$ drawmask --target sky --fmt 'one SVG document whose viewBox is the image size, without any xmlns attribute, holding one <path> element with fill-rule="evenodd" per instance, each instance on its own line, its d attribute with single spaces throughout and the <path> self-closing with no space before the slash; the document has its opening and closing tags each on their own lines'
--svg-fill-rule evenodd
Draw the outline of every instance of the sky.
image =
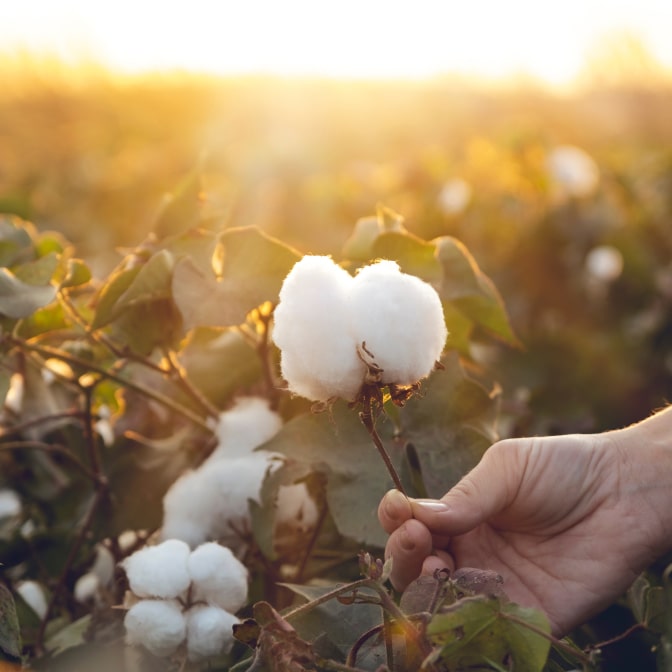
<svg viewBox="0 0 672 672">
<path fill-rule="evenodd" d="M 25 0 L 0 3 L 0 55 L 24 50 L 32 53 L 56 55 L 68 62 L 95 61 L 124 72 L 182 69 L 221 74 L 268 73 L 286 75 L 317 75 L 355 77 L 427 77 L 452 71 L 489 78 L 525 74 L 557 85 L 572 80 L 580 70 L 585 56 L 601 38 L 626 31 L 642 40 L 656 59 L 672 70 L 672 0 L 567 0 L 551 2 L 542 0 L 402 0 L 339 0 L 333 3 L 316 0 L 117 0 L 113 3 L 90 0 Z"/>
</svg>

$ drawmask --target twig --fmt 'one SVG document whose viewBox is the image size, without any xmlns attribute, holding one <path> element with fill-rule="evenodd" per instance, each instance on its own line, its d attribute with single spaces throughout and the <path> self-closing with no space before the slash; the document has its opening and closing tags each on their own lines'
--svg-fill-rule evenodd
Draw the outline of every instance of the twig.
<svg viewBox="0 0 672 672">
<path fill-rule="evenodd" d="M 79 410 L 70 410 L 36 418 L 14 425 L 0 428 L 0 439 L 17 434 L 20 434 L 26 430 L 55 420 L 72 418 L 75 419 L 83 419 L 84 413 Z M 93 419 L 99 419 L 99 416 L 94 414 Z"/>
<path fill-rule="evenodd" d="M 13 441 L 9 442 L 0 443 L 0 451 L 26 450 L 36 450 L 61 456 L 65 458 L 70 462 L 84 475 L 97 485 L 99 481 L 99 476 L 88 467 L 64 446 L 56 444 L 48 444 L 37 441 Z"/>
<path fill-rule="evenodd" d="M 203 429 L 211 431 L 206 421 L 201 417 L 184 406 L 174 401 L 170 398 L 152 389 L 131 380 L 123 378 L 119 375 L 78 357 L 61 350 L 48 346 L 44 346 L 31 343 L 12 337 L 12 340 L 17 347 L 26 349 L 46 357 L 59 359 L 70 364 L 84 368 L 90 372 L 98 374 L 107 379 L 112 380 L 157 402 L 178 413 Z"/>
<path fill-rule="evenodd" d="M 328 508 L 325 502 L 323 503 L 319 513 L 318 519 L 312 532 L 298 569 L 293 580 L 297 583 L 302 583 L 307 564 L 311 556 L 326 516 Z"/>
<path fill-rule="evenodd" d="M 359 417 L 369 433 L 393 481 L 395 486 L 402 494 L 407 495 L 400 478 L 375 428 L 375 422 L 373 418 L 373 413 L 374 403 L 372 398 L 364 401 L 364 409 L 359 413 Z"/>
<path fill-rule="evenodd" d="M 643 622 L 639 622 L 630 627 L 622 633 L 607 640 L 590 645 L 587 649 L 589 651 L 595 651 L 618 642 L 626 638 L 635 632 L 641 629 L 647 629 L 647 625 Z"/>
<path fill-rule="evenodd" d="M 184 369 L 179 361 L 175 352 L 167 348 L 164 352 L 164 356 L 169 366 L 169 372 L 171 376 L 191 399 L 201 406 L 206 413 L 216 419 L 220 413 L 219 409 L 206 398 L 189 380 L 184 374 Z M 168 372 L 163 371 L 164 374 Z"/>
</svg>

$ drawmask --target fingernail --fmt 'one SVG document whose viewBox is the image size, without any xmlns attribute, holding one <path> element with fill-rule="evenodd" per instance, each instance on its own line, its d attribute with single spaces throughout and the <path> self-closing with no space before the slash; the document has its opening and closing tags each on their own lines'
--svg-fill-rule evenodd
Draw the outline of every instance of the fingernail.
<svg viewBox="0 0 672 672">
<path fill-rule="evenodd" d="M 405 506 L 408 511 L 409 503 L 407 497 L 398 490 L 391 490 L 386 494 L 385 501 L 385 512 L 393 520 L 400 518 L 400 512 Z"/>
<path fill-rule="evenodd" d="M 449 507 L 443 502 L 438 500 L 426 499 L 417 499 L 412 502 L 426 510 L 437 513 L 449 511 Z"/>
</svg>

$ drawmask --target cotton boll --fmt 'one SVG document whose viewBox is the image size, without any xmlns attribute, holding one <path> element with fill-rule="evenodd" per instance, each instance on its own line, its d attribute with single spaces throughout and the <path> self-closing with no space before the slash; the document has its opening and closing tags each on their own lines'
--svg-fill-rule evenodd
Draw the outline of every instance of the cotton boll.
<svg viewBox="0 0 672 672">
<path fill-rule="evenodd" d="M 268 469 L 274 469 L 279 463 L 272 461 L 270 453 L 260 452 L 248 456 L 204 463 L 199 469 L 185 474 L 173 484 L 164 497 L 164 517 L 161 538 L 179 538 L 194 547 L 209 539 L 216 539 L 228 546 L 237 550 L 241 548 L 242 541 L 238 532 L 250 528 L 249 498 L 258 502 L 261 485 Z"/>
<path fill-rule="evenodd" d="M 270 439 L 278 432 L 282 425 L 282 420 L 278 413 L 271 410 L 267 400 L 259 397 L 246 397 L 238 400 L 231 409 L 222 413 L 219 418 L 216 430 L 218 445 L 216 449 L 209 457 L 208 461 L 216 459 L 248 455 L 257 447 Z"/>
<path fill-rule="evenodd" d="M 14 490 L 3 488 L 5 489 L 0 489 L 0 519 L 5 518 L 12 517 L 20 515 L 22 508 L 21 500 L 18 495 Z"/>
<path fill-rule="evenodd" d="M 311 496 L 305 483 L 304 482 L 280 486 L 278 490 L 277 503 L 276 524 L 280 525 L 285 524 L 296 527 L 300 527 L 304 530 L 314 528 L 319 514 L 316 502 Z"/>
<path fill-rule="evenodd" d="M 190 583 L 187 562 L 190 552 L 189 546 L 185 542 L 175 539 L 171 539 L 155 546 L 146 546 L 125 559 L 121 564 L 126 572 L 132 592 L 141 597 L 175 598 L 187 590 Z"/>
<path fill-rule="evenodd" d="M 350 297 L 351 320 L 358 344 L 364 342 L 371 356 L 364 354 L 367 361 L 372 358 L 376 365 L 383 369 L 382 382 L 386 384 L 410 385 L 430 374 L 444 347 L 447 334 L 441 301 L 436 291 L 428 284 L 414 276 L 401 273 L 397 264 L 391 261 L 382 261 L 360 269 L 354 280 Z"/>
<path fill-rule="evenodd" d="M 594 160 L 583 150 L 577 147 L 569 145 L 563 145 L 554 148 L 547 157 L 547 166 L 551 177 L 557 186 L 564 190 L 569 196 L 582 197 L 591 194 L 597 186 L 599 181 L 599 170 Z"/>
<path fill-rule="evenodd" d="M 180 539 L 193 548 L 208 539 L 212 525 L 215 510 L 218 505 L 217 498 L 216 483 L 211 479 L 204 477 L 204 472 L 200 469 L 186 472 L 175 481 L 165 494 L 163 501 L 163 507 L 164 513 L 161 534 L 162 539 Z"/>
<path fill-rule="evenodd" d="M 43 619 L 47 612 L 48 607 L 44 589 L 40 583 L 30 580 L 20 582 L 16 587 L 16 591 L 41 620 Z"/>
<path fill-rule="evenodd" d="M 207 543 L 200 546 L 191 553 L 188 562 L 188 567 L 192 582 L 192 598 L 197 601 L 202 600 L 233 613 L 237 612 L 247 602 L 248 584 L 248 570 L 233 554 L 230 549 L 215 543 Z"/>
<path fill-rule="evenodd" d="M 438 204 L 442 211 L 447 215 L 455 215 L 464 211 L 471 199 L 472 191 L 470 185 L 464 180 L 457 177 L 446 182 L 441 189 L 438 196 Z"/>
<path fill-rule="evenodd" d="M 80 603 L 85 604 L 96 599 L 101 587 L 99 576 L 92 572 L 88 572 L 79 577 L 79 578 L 75 584 L 73 592 L 75 600 Z"/>
<path fill-rule="evenodd" d="M 326 256 L 307 256 L 296 263 L 284 281 L 280 294 L 280 301 L 275 310 L 272 339 L 281 350 L 281 369 L 290 391 L 314 401 L 326 401 L 333 397 L 341 397 L 353 401 L 364 378 L 365 368 L 358 355 L 350 330 L 348 294 L 354 278 Z"/>
<path fill-rule="evenodd" d="M 124 621 L 127 643 L 133 645 L 142 645 L 152 654 L 159 657 L 164 657 L 172 655 L 186 638 L 186 620 L 179 603 L 174 600 L 158 600 L 148 599 L 137 602 L 126 614 Z"/>
<path fill-rule="evenodd" d="M 229 652 L 234 643 L 233 626 L 240 622 L 237 618 L 225 610 L 215 606 L 205 605 L 196 605 L 189 610 L 186 615 L 187 627 L 187 650 L 189 660 L 194 661 L 212 657 Z"/>
</svg>

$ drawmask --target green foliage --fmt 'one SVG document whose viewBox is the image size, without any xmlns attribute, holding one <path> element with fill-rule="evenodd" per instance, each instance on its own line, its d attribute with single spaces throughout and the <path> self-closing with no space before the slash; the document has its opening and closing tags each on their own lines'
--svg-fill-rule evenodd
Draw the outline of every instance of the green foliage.
<svg viewBox="0 0 672 672">
<path fill-rule="evenodd" d="M 22 642 L 11 615 L 0 626 L 0 649 L 9 657 L 26 656 L 35 669 L 179 670 L 185 659 L 122 661 L 124 577 L 120 571 L 97 603 L 78 603 L 73 596 L 75 582 L 90 567 L 99 541 L 120 561 L 129 551 L 118 543 L 123 530 L 140 530 L 139 546 L 161 525 L 161 497 L 182 472 L 198 465 L 211 450 L 216 416 L 241 394 L 263 394 L 280 410 L 287 424 L 265 447 L 283 455 L 283 465 L 266 478 L 247 536 L 252 598 L 240 643 L 210 669 L 259 669 L 283 670 L 300 660 L 317 669 L 469 670 L 595 669 L 594 637 L 585 643 L 590 655 L 556 640 L 549 655 L 548 627 L 542 615 L 506 602 L 505 595 L 470 594 L 458 580 L 437 592 L 437 577 L 401 596 L 392 595 L 378 577 L 357 578 L 355 555 L 363 545 L 380 556 L 385 539 L 374 512 L 391 481 L 355 411 L 341 402 L 319 415 L 280 391 L 278 354 L 268 340 L 273 306 L 286 273 L 303 252 L 330 253 L 350 271 L 378 256 L 397 260 L 403 270 L 434 284 L 442 299 L 449 336 L 441 370 L 434 373 L 401 409 L 388 400 L 375 425 L 409 494 L 439 496 L 473 466 L 499 434 L 607 429 L 642 417 L 670 396 L 670 216 L 669 95 L 661 92 L 661 122 L 648 98 L 587 97 L 568 116 L 569 104 L 533 93 L 499 102 L 485 94 L 446 95 L 445 84 L 430 87 L 419 99 L 393 87 L 378 86 L 376 111 L 349 92 L 321 89 L 313 128 L 301 127 L 277 105 L 277 90 L 254 87 L 222 92 L 225 103 L 197 87 L 175 95 L 152 91 L 101 89 L 77 123 L 69 124 L 62 150 L 41 141 L 37 152 L 16 122 L 28 107 L 52 123 L 53 113 L 83 108 L 75 92 L 53 92 L 54 102 L 7 98 L 8 150 L 25 162 L 7 162 L 8 185 L 0 185 L 41 227 L 10 215 L 0 218 L 0 398 L 16 399 L 23 380 L 23 401 L 5 404 L 0 435 L 0 486 L 16 489 L 23 503 L 21 514 L 0 522 L 2 615 L 16 605 Z M 563 199 L 554 192 L 542 163 L 546 148 L 567 140 L 585 145 L 601 162 L 602 184 L 595 196 Z M 633 622 L 658 649 L 661 671 L 672 659 L 669 575 L 640 578 L 629 594 Z M 321 513 L 315 535 L 276 529 L 274 503 L 281 486 L 305 482 Z M 599 245 L 611 245 L 623 256 L 623 275 L 601 285 L 587 276 L 586 257 Z M 219 137 L 210 160 L 196 166 L 156 211 L 157 195 L 194 160 L 191 139 L 204 129 Z M 462 213 L 445 213 L 436 202 L 444 180 L 460 174 L 472 184 L 472 201 Z M 41 620 L 15 592 L 23 579 L 35 579 L 48 589 L 49 613 Z M 610 136 L 599 110 L 617 107 L 629 132 Z M 288 110 L 307 108 L 301 87 L 285 92 Z M 406 222 L 389 207 L 350 225 L 380 200 L 407 215 Z M 77 251 L 62 235 L 41 230 L 47 220 L 77 241 Z M 172 112 L 157 131 L 156 109 L 165 104 Z M 110 113 L 122 128 L 115 132 L 99 120 Z M 296 143 L 278 141 L 278 129 L 296 134 Z M 347 142 L 367 161 L 355 166 Z M 270 124 L 260 108 L 277 110 Z M 332 103 L 344 113 L 332 121 Z M 216 123 L 204 110 L 217 108 Z"/>
</svg>

